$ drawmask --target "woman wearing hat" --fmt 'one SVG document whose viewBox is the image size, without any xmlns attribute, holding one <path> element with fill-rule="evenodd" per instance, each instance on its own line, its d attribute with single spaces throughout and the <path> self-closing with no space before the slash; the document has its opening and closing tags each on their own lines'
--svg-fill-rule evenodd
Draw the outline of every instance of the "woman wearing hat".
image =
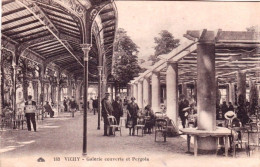
<svg viewBox="0 0 260 167">
<path fill-rule="evenodd" d="M 132 135 L 134 135 L 135 132 L 134 127 L 137 123 L 137 115 L 139 108 L 137 104 L 135 103 L 135 99 L 133 96 L 131 99 L 131 103 L 128 104 L 127 107 L 128 112 L 127 117 L 127 122 L 129 130 L 129 135 L 131 135 L 131 129 L 133 129 Z"/>
</svg>

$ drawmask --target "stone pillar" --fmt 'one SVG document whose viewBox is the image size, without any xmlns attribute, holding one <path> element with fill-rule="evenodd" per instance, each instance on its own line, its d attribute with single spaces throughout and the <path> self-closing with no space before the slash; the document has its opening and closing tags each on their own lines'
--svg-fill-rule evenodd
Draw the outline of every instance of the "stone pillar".
<svg viewBox="0 0 260 167">
<path fill-rule="evenodd" d="M 239 99 L 239 96 L 242 95 L 244 96 L 244 103 L 246 100 L 246 72 L 238 71 L 237 74 L 237 93 L 238 91 L 237 95 L 237 99 Z M 239 104 L 239 101 L 238 102 Z"/>
<path fill-rule="evenodd" d="M 152 108 L 154 112 L 159 112 L 160 110 L 160 76 L 159 72 L 157 72 L 153 71 L 152 74 L 152 78 L 151 76 L 152 82 Z"/>
<path fill-rule="evenodd" d="M 131 84 L 131 92 L 130 97 L 134 97 L 134 84 Z"/>
<path fill-rule="evenodd" d="M 166 90 L 167 96 L 166 94 L 167 100 L 166 99 L 167 105 L 167 112 L 166 110 L 167 116 L 171 119 L 172 119 L 176 126 L 177 128 L 178 126 L 178 66 L 177 62 L 167 62 L 166 81 Z"/>
<path fill-rule="evenodd" d="M 212 131 L 216 130 L 216 91 L 215 68 L 215 43 L 199 43 L 197 46 L 197 93 L 198 125 L 198 130 L 207 130 Z M 212 151 L 216 150 L 216 139 L 211 137 L 206 137 L 204 138 L 198 138 L 198 146 L 199 150 L 204 151 Z"/>
<path fill-rule="evenodd" d="M 149 84 L 150 86 L 149 82 L 149 78 L 144 78 L 143 83 L 143 108 L 149 104 L 149 97 L 150 99 L 149 92 L 150 87 Z"/>
<path fill-rule="evenodd" d="M 187 84 L 186 83 L 182 83 L 182 94 L 184 94 L 187 100 L 189 98 L 188 95 L 187 88 Z"/>
<path fill-rule="evenodd" d="M 228 86 L 228 98 L 229 96 L 228 102 L 231 102 L 234 106 L 235 100 L 235 89 L 234 91 L 235 87 L 234 89 L 234 83 L 229 83 Z"/>
<path fill-rule="evenodd" d="M 138 100 L 138 89 L 137 84 L 134 83 L 133 85 L 134 87 L 133 98 L 134 96 L 137 102 Z"/>
<path fill-rule="evenodd" d="M 141 110 L 143 107 L 143 81 L 141 80 L 139 81 L 138 82 L 138 105 Z"/>
</svg>

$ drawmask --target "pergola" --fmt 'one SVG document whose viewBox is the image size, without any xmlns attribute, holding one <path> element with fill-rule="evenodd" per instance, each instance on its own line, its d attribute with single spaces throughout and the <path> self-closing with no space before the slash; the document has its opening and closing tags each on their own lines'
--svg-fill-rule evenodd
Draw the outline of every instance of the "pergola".
<svg viewBox="0 0 260 167">
<path fill-rule="evenodd" d="M 84 89 L 84 117 L 86 119 L 86 105 L 88 82 L 96 82 L 99 86 L 99 103 L 102 96 L 102 90 L 106 90 L 106 81 L 110 75 L 112 67 L 113 45 L 115 37 L 115 33 L 117 26 L 117 10 L 113 1 L 109 0 L 2 0 L 2 25 L 1 29 L 2 39 L 1 48 L 2 52 L 1 57 L 1 63 L 5 56 L 3 53 L 9 52 L 12 54 L 13 80 L 13 107 L 16 111 L 16 90 L 17 68 L 21 58 L 36 63 L 39 68 L 39 76 L 35 77 L 36 84 L 41 84 L 41 94 L 44 99 L 44 85 L 55 83 L 58 90 L 58 104 L 60 101 L 61 75 L 66 74 L 68 79 L 66 86 L 69 88 L 71 96 L 72 83 L 77 86 L 75 95 L 77 100 L 79 100 L 81 91 L 81 85 Z M 56 72 L 56 77 L 54 81 L 48 81 L 46 74 L 46 69 L 51 69 Z M 84 128 L 86 128 L 86 121 L 84 118 Z M 1 74 L 5 72 L 2 68 Z M 1 89 L 3 86 L 3 82 L 1 82 Z M 1 100 L 3 98 L 1 92 Z"/>
<path fill-rule="evenodd" d="M 155 112 L 159 111 L 161 102 L 160 98 L 161 92 L 161 85 L 166 85 L 166 98 L 167 116 L 178 126 L 178 97 L 179 91 L 178 86 L 182 84 L 182 93 L 187 94 L 187 85 L 193 85 L 196 93 L 198 113 L 198 129 L 203 130 L 216 130 L 216 94 L 219 84 L 227 85 L 229 94 L 229 101 L 235 102 L 235 93 L 237 98 L 241 93 L 245 98 L 246 93 L 247 81 L 250 81 L 250 86 L 260 84 L 260 33 L 256 32 L 248 32 L 226 31 L 218 30 L 217 32 L 204 30 L 202 31 L 189 31 L 183 36 L 191 40 L 187 45 L 180 46 L 167 55 L 162 55 L 162 59 L 150 68 L 130 82 L 132 95 L 137 99 L 139 107 L 142 108 L 149 104 Z M 211 148 L 202 142 L 198 148 L 207 150 Z M 215 141 L 209 140 L 203 142 L 208 143 Z M 235 92 L 235 83 L 237 90 Z"/>
</svg>

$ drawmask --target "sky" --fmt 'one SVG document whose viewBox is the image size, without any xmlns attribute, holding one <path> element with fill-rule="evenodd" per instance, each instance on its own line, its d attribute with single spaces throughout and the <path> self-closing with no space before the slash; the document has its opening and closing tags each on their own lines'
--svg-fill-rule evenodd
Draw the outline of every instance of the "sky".
<svg viewBox="0 0 260 167">
<path fill-rule="evenodd" d="M 163 1 L 152 1 L 148 2 L 140 1 L 115 1 L 118 11 L 118 28 L 124 28 L 133 41 L 139 46 L 139 58 L 146 58 L 154 53 L 154 37 L 158 36 L 161 30 L 167 30 L 172 33 L 174 37 L 180 39 L 182 44 L 183 43 L 188 40 L 183 37 L 187 30 L 199 30 L 206 29 L 215 31 L 221 29 L 224 31 L 246 31 L 246 28 L 253 26 L 259 26 L 259 32 L 260 30 L 260 2 L 197 2 Z"/>
</svg>

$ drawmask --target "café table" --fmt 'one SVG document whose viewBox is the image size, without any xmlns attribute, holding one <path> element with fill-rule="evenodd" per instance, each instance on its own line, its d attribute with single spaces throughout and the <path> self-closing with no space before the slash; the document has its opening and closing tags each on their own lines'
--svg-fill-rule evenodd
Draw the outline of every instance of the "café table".
<svg viewBox="0 0 260 167">
<path fill-rule="evenodd" d="M 197 156 L 198 152 L 198 143 L 197 141 L 198 137 L 213 137 L 217 138 L 224 137 L 225 139 L 225 156 L 228 156 L 228 136 L 232 135 L 231 134 L 231 130 L 227 128 L 221 127 L 217 127 L 216 130 L 212 131 L 208 130 L 199 130 L 196 128 L 184 128 L 179 130 L 182 132 L 182 133 L 187 135 L 187 138 L 188 152 L 190 151 L 190 137 L 193 136 L 194 138 L 194 156 Z M 216 144 L 218 144 L 217 142 Z"/>
</svg>

